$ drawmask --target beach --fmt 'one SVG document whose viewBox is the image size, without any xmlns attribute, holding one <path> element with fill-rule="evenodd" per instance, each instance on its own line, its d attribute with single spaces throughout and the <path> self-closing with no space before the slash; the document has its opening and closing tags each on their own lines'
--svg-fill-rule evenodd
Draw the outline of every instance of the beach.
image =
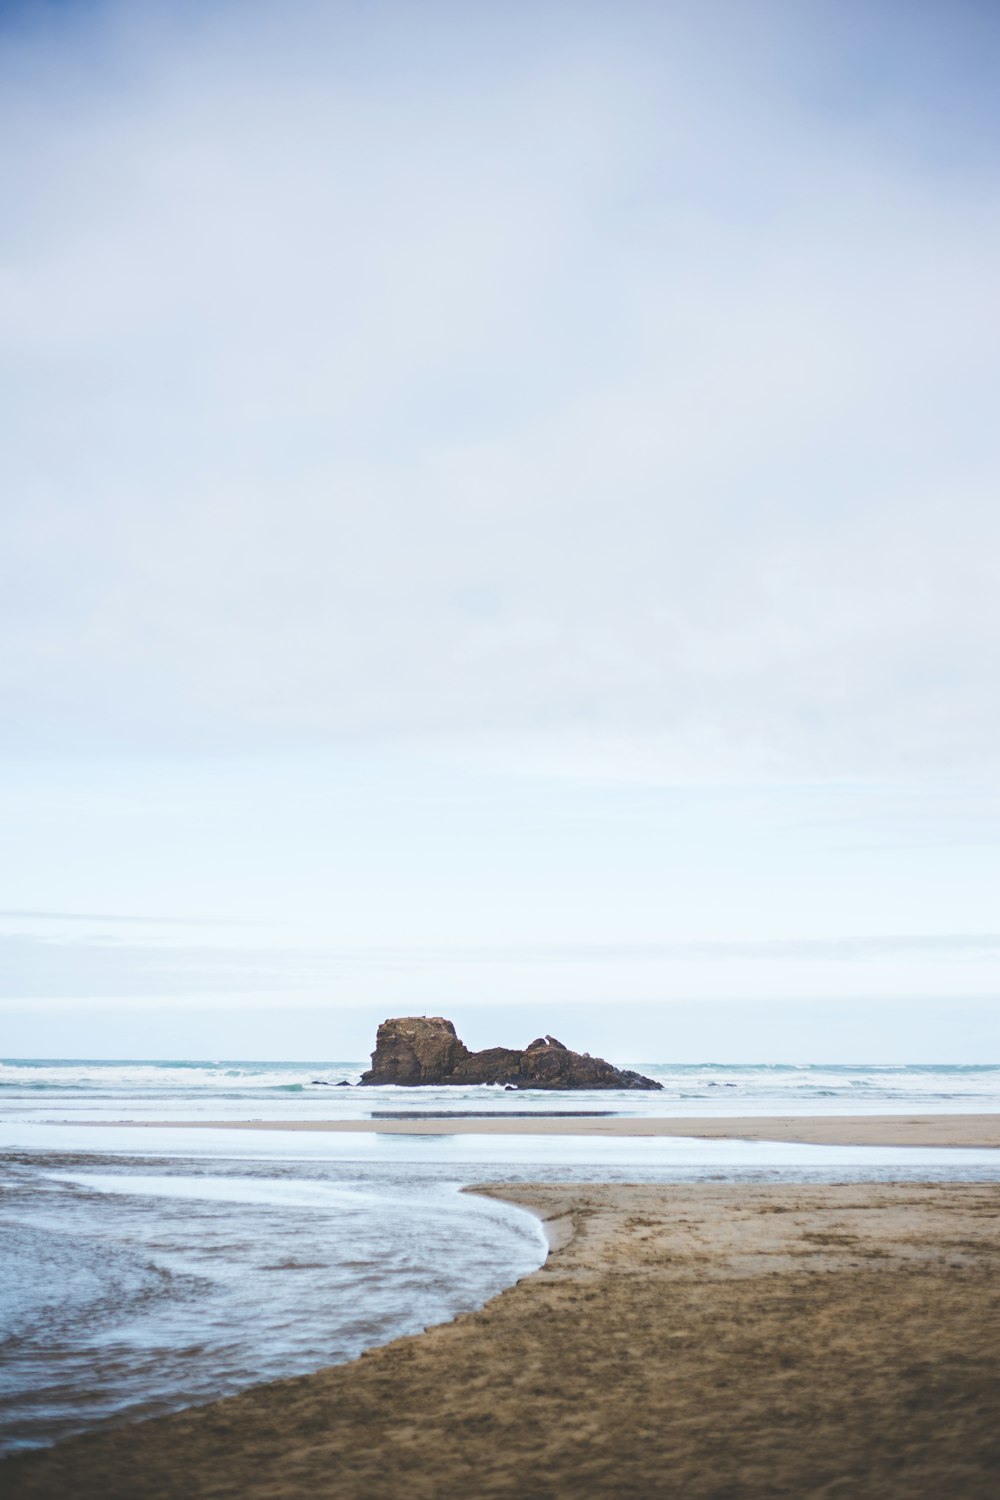
<svg viewBox="0 0 1000 1500">
<path fill-rule="evenodd" d="M 534 1113 L 530 1116 L 412 1113 L 366 1119 L 142 1121 L 142 1128 L 245 1130 L 445 1136 L 456 1135 L 563 1136 L 626 1138 L 678 1137 L 711 1140 L 741 1140 L 829 1145 L 989 1149 L 1000 1148 L 1000 1114 L 944 1114 L 851 1116 L 659 1117 L 575 1115 L 568 1111 L 558 1116 Z"/>
<path fill-rule="evenodd" d="M 529 1209 L 545 1220 L 554 1249 L 543 1267 L 475 1312 L 312 1375 L 267 1383 L 211 1405 L 82 1437 L 10 1460 L 0 1474 L 10 1496 L 170 1500 L 201 1496 L 280 1500 L 329 1495 L 340 1500 L 472 1500 L 485 1495 L 547 1500 L 611 1497 L 756 1500 L 760 1497 L 994 1497 L 1000 1477 L 1000 1184 L 702 1184 L 505 1184 L 485 1191 Z"/>
<path fill-rule="evenodd" d="M 3 1130 L 13 1180 L 6 1207 L 8 1235 L 28 1234 L 19 1265 L 26 1273 L 66 1246 L 55 1280 L 83 1298 L 77 1313 L 40 1311 L 7 1379 L 13 1396 L 0 1484 L 4 1495 L 152 1500 L 204 1497 L 473 1500 L 483 1496 L 600 1500 L 610 1497 L 993 1497 L 1000 1471 L 1000 1265 L 1000 1101 L 993 1069 L 659 1069 L 665 1093 L 520 1094 L 477 1090 L 335 1088 L 350 1066 L 278 1065 L 66 1064 L 27 1065 L 9 1080 Z"/>
<path fill-rule="evenodd" d="M 0 0 L 0 353 L 6 422 L 0 460 L 0 1500 L 1000 1500 L 1000 694 L 1000 450 L 991 393 L 1000 383 L 1000 0 L 585 0 L 290 0 Z"/>
</svg>

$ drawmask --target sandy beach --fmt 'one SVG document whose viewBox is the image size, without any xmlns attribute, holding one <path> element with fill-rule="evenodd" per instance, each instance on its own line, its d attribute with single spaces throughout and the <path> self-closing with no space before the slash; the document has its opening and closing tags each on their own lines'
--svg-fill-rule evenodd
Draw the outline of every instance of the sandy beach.
<svg viewBox="0 0 1000 1500">
<path fill-rule="evenodd" d="M 328 1495 L 339 1500 L 476 1500 L 487 1495 L 547 1500 L 612 1497 L 744 1500 L 778 1496 L 852 1500 L 996 1496 L 1000 1471 L 1000 1187 L 991 1185 L 521 1186 L 490 1190 L 543 1216 L 556 1246 L 544 1267 L 474 1314 L 375 1350 L 349 1365 L 259 1387 L 203 1408 L 73 1440 L 9 1462 L 0 1473 L 9 1496 L 119 1500 L 181 1500 L 198 1497 L 285 1500 Z"/>
<path fill-rule="evenodd" d="M 412 1114 L 363 1120 L 144 1121 L 127 1123 L 132 1128 L 208 1129 L 424 1135 L 452 1135 L 456 1134 L 638 1137 L 674 1136 L 701 1139 L 736 1139 L 829 1145 L 1000 1148 L 1000 1114 L 956 1114 L 896 1115 L 711 1117 L 543 1116 L 426 1115 L 417 1119 Z M 94 1128 L 114 1128 L 104 1122 L 94 1122 Z"/>
</svg>

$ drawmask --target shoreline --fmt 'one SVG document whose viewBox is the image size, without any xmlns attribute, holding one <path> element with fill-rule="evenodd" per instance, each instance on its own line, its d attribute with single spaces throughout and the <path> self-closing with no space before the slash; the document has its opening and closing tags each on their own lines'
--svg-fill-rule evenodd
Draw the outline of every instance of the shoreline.
<svg viewBox="0 0 1000 1500">
<path fill-rule="evenodd" d="M 201 1408 L 68 1440 L 57 1447 L 7 1460 L 0 1469 L 12 1500 L 286 1500 L 333 1494 L 340 1500 L 466 1500 L 487 1496 L 523 1500 L 676 1500 L 822 1495 L 828 1500 L 936 1500 L 942 1495 L 992 1500 L 1000 1458 L 1000 1242 L 1000 1186 L 992 1184 L 708 1185 L 504 1185 L 474 1189 L 536 1213 L 558 1243 L 542 1267 L 474 1312 L 311 1375 L 262 1385 Z"/>
<path fill-rule="evenodd" d="M 853 1146 L 908 1146 L 934 1148 L 1000 1149 L 1000 1113 L 879 1115 L 644 1117 L 572 1115 L 559 1116 L 467 1116 L 358 1120 L 73 1121 L 45 1123 L 72 1123 L 74 1127 L 148 1129 L 272 1131 L 422 1135 L 472 1135 L 598 1136 L 619 1138 L 674 1137 Z"/>
</svg>

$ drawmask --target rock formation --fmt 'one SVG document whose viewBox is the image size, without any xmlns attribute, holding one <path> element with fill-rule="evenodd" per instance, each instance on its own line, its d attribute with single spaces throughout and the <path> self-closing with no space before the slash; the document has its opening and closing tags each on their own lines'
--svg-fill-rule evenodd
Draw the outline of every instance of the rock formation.
<svg viewBox="0 0 1000 1500">
<path fill-rule="evenodd" d="M 395 1084 L 404 1086 L 498 1084 L 516 1088 L 558 1090 L 581 1089 L 662 1089 L 662 1084 L 631 1071 L 618 1069 L 602 1059 L 574 1052 L 551 1036 L 535 1039 L 523 1051 L 497 1047 L 471 1053 L 457 1036 L 453 1023 L 441 1017 L 391 1018 L 379 1025 L 371 1069 L 362 1074 L 361 1085 Z"/>
</svg>

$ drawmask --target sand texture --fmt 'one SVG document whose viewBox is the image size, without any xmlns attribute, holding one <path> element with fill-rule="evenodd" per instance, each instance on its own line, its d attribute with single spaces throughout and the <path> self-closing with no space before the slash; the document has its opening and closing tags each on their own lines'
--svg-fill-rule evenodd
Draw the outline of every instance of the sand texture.
<svg viewBox="0 0 1000 1500">
<path fill-rule="evenodd" d="M 448 1118 L 402 1116 L 398 1119 L 342 1120 L 141 1122 L 143 1127 L 181 1129 L 227 1129 L 423 1135 L 479 1134 L 490 1135 L 572 1135 L 623 1137 L 678 1136 L 701 1139 L 738 1139 L 840 1145 L 1000 1148 L 1000 1114 L 979 1114 L 719 1117 L 590 1117 L 582 1116 L 484 1117 L 456 1115 Z M 95 1128 L 115 1128 L 105 1122 L 92 1122 Z M 138 1122 L 128 1122 L 129 1129 L 139 1128 Z"/>
<path fill-rule="evenodd" d="M 0 1491 L 10 1497 L 93 1500 L 277 1500 L 334 1497 L 338 1500 L 592 1500 L 602 1497 L 691 1500 L 823 1497 L 827 1500 L 997 1500 L 1000 1479 L 1000 1186 L 547 1186 L 495 1190 L 543 1214 L 566 1242 L 543 1268 L 475 1314 L 369 1353 L 350 1365 L 260 1387 L 211 1406 L 74 1440 L 0 1466 Z"/>
</svg>

